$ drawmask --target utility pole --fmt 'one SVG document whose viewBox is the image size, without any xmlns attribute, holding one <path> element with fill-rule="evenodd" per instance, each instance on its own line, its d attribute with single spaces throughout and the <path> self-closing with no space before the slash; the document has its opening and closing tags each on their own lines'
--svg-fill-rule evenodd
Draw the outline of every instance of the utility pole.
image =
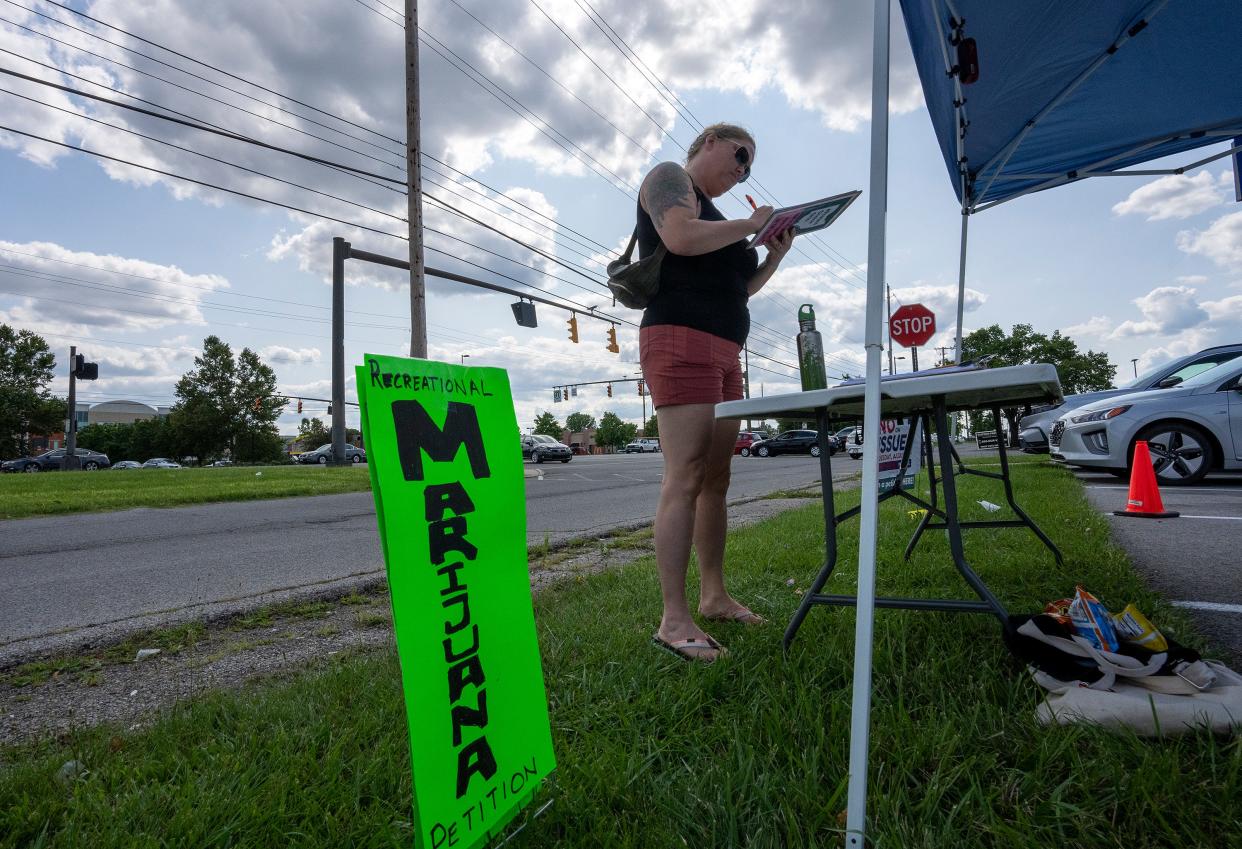
<svg viewBox="0 0 1242 849">
<path fill-rule="evenodd" d="M 345 378 L 343 333 L 344 329 L 344 265 L 351 252 L 351 244 L 341 237 L 334 237 L 333 243 L 332 326 L 332 358 L 331 421 L 332 465 L 341 465 L 345 464 Z"/>
<path fill-rule="evenodd" d="M 425 290 L 420 157 L 421 151 L 420 130 L 419 70 L 417 0 L 405 0 L 406 17 L 405 32 L 407 122 L 407 216 L 409 224 L 409 243 L 411 332 L 410 357 L 427 358 L 426 299 Z"/>
<path fill-rule="evenodd" d="M 744 345 L 743 347 L 744 353 L 744 398 L 750 399 L 749 372 L 749 349 Z M 752 423 L 751 419 L 747 418 L 746 423 L 746 428 L 748 432 L 752 430 Z"/>
<path fill-rule="evenodd" d="M 940 353 L 941 358 L 940 361 L 939 366 L 944 366 L 948 364 L 947 358 L 947 354 L 948 346 L 943 346 L 936 348 Z"/>
<path fill-rule="evenodd" d="M 76 470 L 80 468 L 80 462 L 76 454 L 76 381 L 77 361 L 76 346 L 71 346 L 69 362 L 69 386 L 67 403 L 68 407 L 68 424 L 66 432 L 66 452 L 62 462 L 62 470 Z"/>
</svg>

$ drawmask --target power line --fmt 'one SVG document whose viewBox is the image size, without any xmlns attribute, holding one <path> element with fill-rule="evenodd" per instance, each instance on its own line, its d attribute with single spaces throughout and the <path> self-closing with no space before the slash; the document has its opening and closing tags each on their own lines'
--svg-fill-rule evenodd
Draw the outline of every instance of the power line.
<svg viewBox="0 0 1242 849">
<path fill-rule="evenodd" d="M 138 41 L 157 48 L 173 55 L 214 71 L 228 77 L 311 110 L 390 141 L 404 148 L 406 143 L 372 129 L 257 83 L 208 63 L 142 37 L 134 33 L 103 21 L 55 0 L 42 0 L 45 2 L 63 9 L 76 15 L 133 38 Z"/>
<path fill-rule="evenodd" d="M 393 151 L 369 140 L 360 138 L 344 131 L 262 99 L 253 96 L 135 49 L 113 41 L 33 9 L 28 8 L 12 0 L 3 0 L 11 5 L 64 27 L 219 88 L 306 122 L 395 156 Z M 306 132 L 298 128 L 276 121 L 268 116 L 247 110 L 241 107 L 171 81 L 152 73 L 123 63 L 118 60 L 92 52 L 78 45 L 62 41 L 49 35 L 1 18 L 4 22 L 68 47 L 72 48 L 176 87 L 253 116 L 299 132 Z M 361 155 L 368 155 L 347 146 L 338 145 Z M 330 144 L 338 143 L 306 133 Z"/>
<path fill-rule="evenodd" d="M 0 93 L 4 93 L 89 121 L 221 164 L 344 203 L 359 207 L 370 212 L 402 221 L 406 220 L 395 215 L 359 202 L 350 200 L 282 178 L 233 162 L 216 157 L 125 127 L 49 103 L 0 87 Z"/>
</svg>

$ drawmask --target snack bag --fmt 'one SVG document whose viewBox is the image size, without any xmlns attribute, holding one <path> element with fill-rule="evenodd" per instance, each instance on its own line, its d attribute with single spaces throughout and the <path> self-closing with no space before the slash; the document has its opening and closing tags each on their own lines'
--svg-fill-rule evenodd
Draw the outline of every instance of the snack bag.
<svg viewBox="0 0 1242 849">
<path fill-rule="evenodd" d="M 1069 598 L 1065 598 L 1049 602 L 1045 607 L 1043 612 L 1055 619 L 1061 624 L 1068 627 L 1072 627 L 1072 621 L 1069 614 L 1069 610 L 1073 600 Z"/>
<path fill-rule="evenodd" d="M 1105 651 L 1116 652 L 1119 644 L 1109 612 L 1094 596 L 1080 586 L 1077 586 L 1075 596 L 1069 608 L 1069 614 L 1076 632 L 1090 642 L 1097 648 Z"/>
<path fill-rule="evenodd" d="M 1168 650 L 1168 643 L 1160 631 L 1155 628 L 1133 604 L 1129 604 L 1120 614 L 1115 614 L 1112 618 L 1115 631 L 1119 638 L 1154 652 L 1162 652 Z"/>
</svg>

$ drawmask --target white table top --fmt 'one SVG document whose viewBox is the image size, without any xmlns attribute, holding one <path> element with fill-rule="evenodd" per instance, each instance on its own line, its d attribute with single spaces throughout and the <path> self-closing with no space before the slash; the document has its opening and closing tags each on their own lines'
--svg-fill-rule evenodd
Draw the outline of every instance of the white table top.
<svg viewBox="0 0 1242 849">
<path fill-rule="evenodd" d="M 884 415 L 903 415 L 932 409 L 933 396 L 944 396 L 948 410 L 988 409 L 995 406 L 1006 407 L 1030 403 L 1058 403 L 1063 399 L 1056 368 L 1050 364 L 1028 364 L 1016 366 L 962 371 L 940 372 L 935 371 L 884 377 L 881 382 L 881 410 Z M 863 416 L 865 383 L 859 382 L 823 389 L 725 402 L 716 405 L 716 417 L 720 419 L 736 419 L 783 416 L 788 413 L 811 413 L 819 407 L 827 407 L 830 415 Z"/>
</svg>

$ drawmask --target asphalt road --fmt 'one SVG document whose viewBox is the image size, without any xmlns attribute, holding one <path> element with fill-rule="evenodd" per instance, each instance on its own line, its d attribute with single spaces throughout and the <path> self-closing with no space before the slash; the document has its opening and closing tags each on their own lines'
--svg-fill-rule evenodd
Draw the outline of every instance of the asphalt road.
<svg viewBox="0 0 1242 849">
<path fill-rule="evenodd" d="M 226 614 L 291 597 L 340 588 L 379 577 L 384 572 L 370 492 L 352 494 L 0 521 L 0 664 L 17 657 L 80 644 L 188 618 Z M 527 464 L 528 537 L 531 544 L 597 534 L 619 527 L 640 526 L 652 520 L 662 473 L 662 455 L 576 457 L 571 463 Z M 735 458 L 731 501 L 817 483 L 818 462 L 805 457 Z M 860 463 L 838 456 L 833 477 L 854 475 Z"/>
<path fill-rule="evenodd" d="M 1151 586 L 1176 604 L 1187 609 L 1199 630 L 1213 642 L 1214 646 L 1228 655 L 1225 659 L 1237 669 L 1242 662 L 1242 476 L 1210 476 L 1204 485 L 1193 487 L 1166 487 L 1160 490 L 1165 509 L 1181 513 L 1177 519 L 1150 519 L 1112 516 L 1113 511 L 1125 509 L 1129 485 L 1111 476 L 1078 472 L 1078 477 L 1083 481 L 1090 502 L 1108 517 L 1114 539 L 1126 550 L 1139 573 L 1147 579 Z"/>
</svg>

